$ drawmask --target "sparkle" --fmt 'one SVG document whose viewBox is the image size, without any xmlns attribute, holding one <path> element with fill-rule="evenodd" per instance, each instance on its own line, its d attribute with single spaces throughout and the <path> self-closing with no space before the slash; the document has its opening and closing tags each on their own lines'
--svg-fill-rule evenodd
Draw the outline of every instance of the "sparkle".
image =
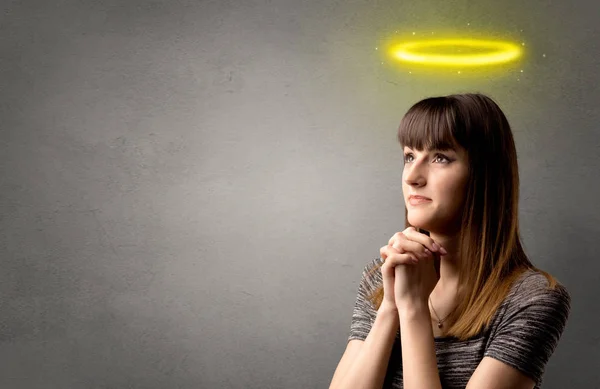
<svg viewBox="0 0 600 389">
<path fill-rule="evenodd" d="M 413 32 L 412 31 L 412 35 L 415 35 L 417 33 Z"/>
</svg>

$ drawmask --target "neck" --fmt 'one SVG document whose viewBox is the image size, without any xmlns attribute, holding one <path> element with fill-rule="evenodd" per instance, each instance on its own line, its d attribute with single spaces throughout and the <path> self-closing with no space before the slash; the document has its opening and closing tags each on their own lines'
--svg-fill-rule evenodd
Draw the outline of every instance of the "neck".
<svg viewBox="0 0 600 389">
<path fill-rule="evenodd" d="M 456 291 L 458 286 L 459 267 L 460 261 L 458 250 L 459 250 L 459 234 L 449 235 L 437 234 L 431 231 L 430 236 L 435 242 L 439 244 L 447 250 L 448 254 L 440 257 L 440 277 L 436 286 L 436 289 L 442 292 Z"/>
</svg>

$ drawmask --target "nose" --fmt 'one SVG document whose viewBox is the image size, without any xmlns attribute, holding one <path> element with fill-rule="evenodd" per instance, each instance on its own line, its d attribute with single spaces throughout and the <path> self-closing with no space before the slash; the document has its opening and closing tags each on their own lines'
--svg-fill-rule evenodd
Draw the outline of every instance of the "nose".
<svg viewBox="0 0 600 389">
<path fill-rule="evenodd" d="M 415 162 L 409 165 L 405 165 L 403 174 L 405 183 L 410 186 L 419 187 L 423 187 L 426 183 L 426 175 L 425 168 L 420 166 L 422 164 Z"/>
</svg>

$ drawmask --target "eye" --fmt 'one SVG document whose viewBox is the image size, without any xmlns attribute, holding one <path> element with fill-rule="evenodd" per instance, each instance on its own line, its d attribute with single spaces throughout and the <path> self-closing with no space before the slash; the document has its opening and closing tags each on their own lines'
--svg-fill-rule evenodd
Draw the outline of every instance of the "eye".
<svg viewBox="0 0 600 389">
<path fill-rule="evenodd" d="M 434 162 L 438 163 L 447 164 L 453 161 L 448 157 L 443 154 L 439 153 L 437 153 L 434 158 Z M 405 163 L 409 163 L 413 161 L 414 160 L 414 156 L 412 153 L 408 152 L 404 154 L 404 161 Z"/>
<path fill-rule="evenodd" d="M 434 161 L 442 163 L 449 163 L 451 162 L 449 158 L 442 154 L 436 154 Z M 439 160 L 442 159 L 442 161 Z"/>
</svg>

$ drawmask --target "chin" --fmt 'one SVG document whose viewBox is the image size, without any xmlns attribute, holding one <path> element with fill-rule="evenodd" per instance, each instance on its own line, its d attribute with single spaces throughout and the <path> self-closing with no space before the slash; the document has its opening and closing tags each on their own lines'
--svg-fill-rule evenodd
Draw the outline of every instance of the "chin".
<svg viewBox="0 0 600 389">
<path fill-rule="evenodd" d="M 407 217 L 408 222 L 413 226 L 417 228 L 431 232 L 441 230 L 443 230 L 445 225 L 445 218 L 441 218 L 439 214 L 435 213 L 432 216 L 432 213 L 428 211 L 426 212 L 422 212 L 418 211 L 414 212 L 409 211 Z"/>
<path fill-rule="evenodd" d="M 456 229 L 455 228 L 453 223 L 444 219 L 427 217 L 420 217 L 416 215 L 411 215 L 409 212 L 407 219 L 411 226 L 419 229 L 428 231 L 430 233 L 436 233 L 443 234 L 454 233 Z M 460 229 L 460 222 L 456 228 Z"/>
<path fill-rule="evenodd" d="M 408 221 L 413 227 L 425 230 L 430 231 L 434 228 L 434 224 L 431 220 L 427 218 L 411 217 L 409 213 L 408 220 Z"/>
</svg>

